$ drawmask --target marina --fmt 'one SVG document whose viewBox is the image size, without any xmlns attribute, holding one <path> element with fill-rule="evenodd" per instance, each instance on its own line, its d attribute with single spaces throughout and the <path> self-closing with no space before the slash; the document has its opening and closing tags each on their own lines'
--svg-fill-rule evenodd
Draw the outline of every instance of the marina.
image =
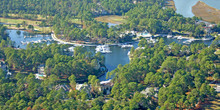
<svg viewBox="0 0 220 110">
<path fill-rule="evenodd" d="M 71 46 L 65 50 L 67 50 L 72 53 L 74 51 L 74 47 L 77 46 L 84 46 L 84 49 L 89 52 L 92 52 L 94 55 L 97 51 L 97 50 L 103 53 L 102 55 L 105 57 L 105 64 L 108 69 L 108 71 L 111 71 L 115 69 L 119 64 L 124 65 L 129 63 L 129 57 L 128 57 L 131 46 L 132 47 L 140 49 L 144 49 L 144 47 L 138 47 L 138 41 L 131 42 L 127 43 L 118 44 L 104 45 L 86 45 L 73 43 L 63 42 L 61 41 L 62 40 L 56 39 L 60 41 L 55 42 L 53 41 L 56 41 L 53 37 L 49 35 L 47 36 L 43 35 L 39 35 L 39 37 L 28 37 L 24 38 L 24 31 L 21 31 L 21 34 L 19 35 L 15 32 L 18 30 L 7 30 L 8 33 L 11 40 L 15 42 L 15 47 L 19 47 L 20 48 L 25 49 L 27 45 L 27 42 L 31 43 L 34 42 L 36 43 L 41 41 L 42 43 L 43 39 L 44 39 L 48 40 L 47 44 L 56 43 L 62 42 L 62 43 L 59 44 L 66 44 Z M 158 35 L 151 38 L 145 38 L 149 40 L 152 39 L 154 39 L 156 43 L 157 42 L 159 38 L 163 38 L 166 45 L 171 44 L 169 43 L 175 42 L 181 44 L 189 45 L 195 43 L 203 43 L 207 45 L 210 45 L 212 42 L 212 40 L 205 38 L 207 39 L 194 39 L 186 37 L 181 37 L 184 38 L 179 40 L 175 37 L 174 39 L 173 35 L 167 34 L 169 35 L 163 34 L 158 34 Z M 101 82 L 102 81 L 106 81 L 106 74 L 99 78 Z M 102 49 L 104 46 L 105 50 L 103 51 Z M 167 36 L 172 36 L 172 38 L 171 38 Z M 24 44 L 20 43 L 23 42 Z"/>
</svg>

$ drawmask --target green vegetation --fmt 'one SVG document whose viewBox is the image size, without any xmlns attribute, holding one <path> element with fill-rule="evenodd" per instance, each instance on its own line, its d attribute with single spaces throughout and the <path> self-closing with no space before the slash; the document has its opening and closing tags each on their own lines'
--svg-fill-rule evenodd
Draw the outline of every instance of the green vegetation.
<svg viewBox="0 0 220 110">
<path fill-rule="evenodd" d="M 218 36 L 209 47 L 204 44 L 200 44 L 194 43 L 189 46 L 173 43 L 165 45 L 164 40 L 160 39 L 158 43 L 152 44 L 148 44 L 145 38 L 140 40 L 138 49 L 131 48 L 130 63 L 123 66 L 119 64 L 116 69 L 108 73 L 108 77 L 114 77 L 108 84 L 101 82 L 97 77 L 103 74 L 104 62 L 104 58 L 101 53 L 93 54 L 84 50 L 83 47 L 76 47 L 73 53 L 68 52 L 68 45 L 62 45 L 52 44 L 48 46 L 45 44 L 28 44 L 26 50 L 22 49 L 14 49 L 11 41 L 5 31 L 7 29 L 4 25 L 0 25 L 0 53 L 1 65 L 5 65 L 0 67 L 0 109 L 7 110 L 42 110 L 40 109 L 51 110 L 55 109 L 64 110 L 85 110 L 89 109 L 94 110 L 137 110 L 141 109 L 146 110 L 156 110 L 195 109 L 196 103 L 204 103 L 209 99 L 215 99 L 217 94 L 215 90 L 209 83 L 213 81 L 218 81 L 220 71 L 218 63 L 220 56 L 214 52 L 220 47 Z M 194 23 L 199 19 L 195 17 L 191 18 L 185 18 L 177 13 L 171 8 L 164 9 L 165 4 L 165 0 L 61 0 L 44 0 L 42 3 L 37 0 L 0 0 L 0 15 L 5 22 L 10 22 L 15 27 L 21 29 L 27 29 L 31 31 L 39 27 L 45 31 L 44 28 L 52 29 L 57 36 L 61 39 L 69 41 L 82 41 L 100 43 L 114 43 L 131 41 L 133 36 L 119 36 L 127 30 L 142 31 L 146 30 L 153 34 L 161 33 L 186 32 L 191 36 L 198 37 L 203 37 L 206 33 L 203 28 L 203 24 Z M 37 73 L 38 69 L 43 63 L 45 66 L 44 71 L 46 76 L 42 80 L 38 80 L 33 73 Z M 125 22 L 115 27 L 108 27 L 107 23 L 99 22 L 93 18 L 101 20 L 108 18 L 104 22 Z M 219 32 L 220 24 L 213 27 L 213 32 Z M 99 17 L 105 15 L 119 15 L 117 16 Z M 126 16 L 126 22 L 120 17 L 118 16 Z M 79 82 L 86 82 L 82 85 L 76 84 Z M 12 72 L 12 76 L 8 73 L 7 69 Z M 108 94 L 106 89 L 112 92 Z M 26 18 L 31 20 L 22 20 Z M 9 19 L 10 17 L 17 19 Z"/>
</svg>

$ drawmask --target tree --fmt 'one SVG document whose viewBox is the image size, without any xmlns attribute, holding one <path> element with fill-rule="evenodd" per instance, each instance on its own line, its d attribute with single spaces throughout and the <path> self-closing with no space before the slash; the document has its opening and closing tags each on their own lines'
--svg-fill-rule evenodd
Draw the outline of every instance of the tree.
<svg viewBox="0 0 220 110">
<path fill-rule="evenodd" d="M 70 82 L 70 85 L 74 91 L 76 87 L 76 78 L 74 74 L 73 74 L 68 78 Z"/>
<path fill-rule="evenodd" d="M 99 91 L 100 85 L 100 81 L 101 80 L 97 79 L 97 77 L 93 75 L 89 75 L 88 80 L 88 82 L 91 86 L 92 87 L 91 92 L 95 95 L 99 94 L 101 92 Z"/>
<path fill-rule="evenodd" d="M 19 23 L 15 25 L 17 26 L 15 27 L 20 28 L 20 24 Z"/>
<path fill-rule="evenodd" d="M 28 29 L 33 31 L 34 30 L 34 26 L 32 25 L 28 25 Z"/>
<path fill-rule="evenodd" d="M 22 23 L 21 23 L 24 29 L 25 29 L 25 28 L 27 25 L 26 21 L 22 21 Z"/>
<path fill-rule="evenodd" d="M 216 80 L 220 79 L 219 73 L 215 73 L 213 76 L 214 80 Z"/>
</svg>

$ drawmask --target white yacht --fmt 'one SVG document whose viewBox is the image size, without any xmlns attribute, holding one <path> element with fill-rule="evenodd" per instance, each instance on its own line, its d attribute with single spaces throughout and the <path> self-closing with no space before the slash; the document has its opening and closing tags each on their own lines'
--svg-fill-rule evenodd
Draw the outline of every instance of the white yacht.
<svg viewBox="0 0 220 110">
<path fill-rule="evenodd" d="M 182 36 L 178 36 L 177 39 L 180 40 L 184 38 Z"/>
<path fill-rule="evenodd" d="M 113 51 L 111 51 L 109 46 L 107 45 L 98 45 L 95 50 L 96 50 L 96 54 L 97 52 L 106 53 L 111 53 Z"/>
<path fill-rule="evenodd" d="M 174 36 L 170 35 L 167 35 L 167 38 L 172 38 Z"/>
<path fill-rule="evenodd" d="M 210 40 L 214 39 L 214 37 L 206 37 L 202 38 L 203 41 Z"/>
<path fill-rule="evenodd" d="M 134 46 L 130 44 L 122 44 L 121 46 L 120 44 L 121 48 L 130 48 Z"/>
</svg>

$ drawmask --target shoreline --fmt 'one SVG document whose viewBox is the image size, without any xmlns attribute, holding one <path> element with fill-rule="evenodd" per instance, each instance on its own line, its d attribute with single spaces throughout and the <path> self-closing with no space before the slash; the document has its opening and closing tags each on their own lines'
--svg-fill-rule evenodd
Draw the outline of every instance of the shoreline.
<svg viewBox="0 0 220 110">
<path fill-rule="evenodd" d="M 63 44 L 67 44 L 77 46 L 85 46 L 92 47 L 97 46 L 102 44 L 87 44 L 89 43 L 93 43 L 91 42 L 85 42 L 86 44 L 77 43 L 77 41 L 71 42 L 65 41 L 58 38 L 56 36 L 54 33 L 53 31 L 51 34 L 52 39 L 55 41 L 59 42 Z M 125 43 L 113 43 L 114 44 L 107 44 L 105 45 L 113 46 L 117 46 L 123 44 Z M 124 42 L 126 43 L 130 43 L 135 42 L 137 41 L 135 40 L 131 42 Z"/>
</svg>

